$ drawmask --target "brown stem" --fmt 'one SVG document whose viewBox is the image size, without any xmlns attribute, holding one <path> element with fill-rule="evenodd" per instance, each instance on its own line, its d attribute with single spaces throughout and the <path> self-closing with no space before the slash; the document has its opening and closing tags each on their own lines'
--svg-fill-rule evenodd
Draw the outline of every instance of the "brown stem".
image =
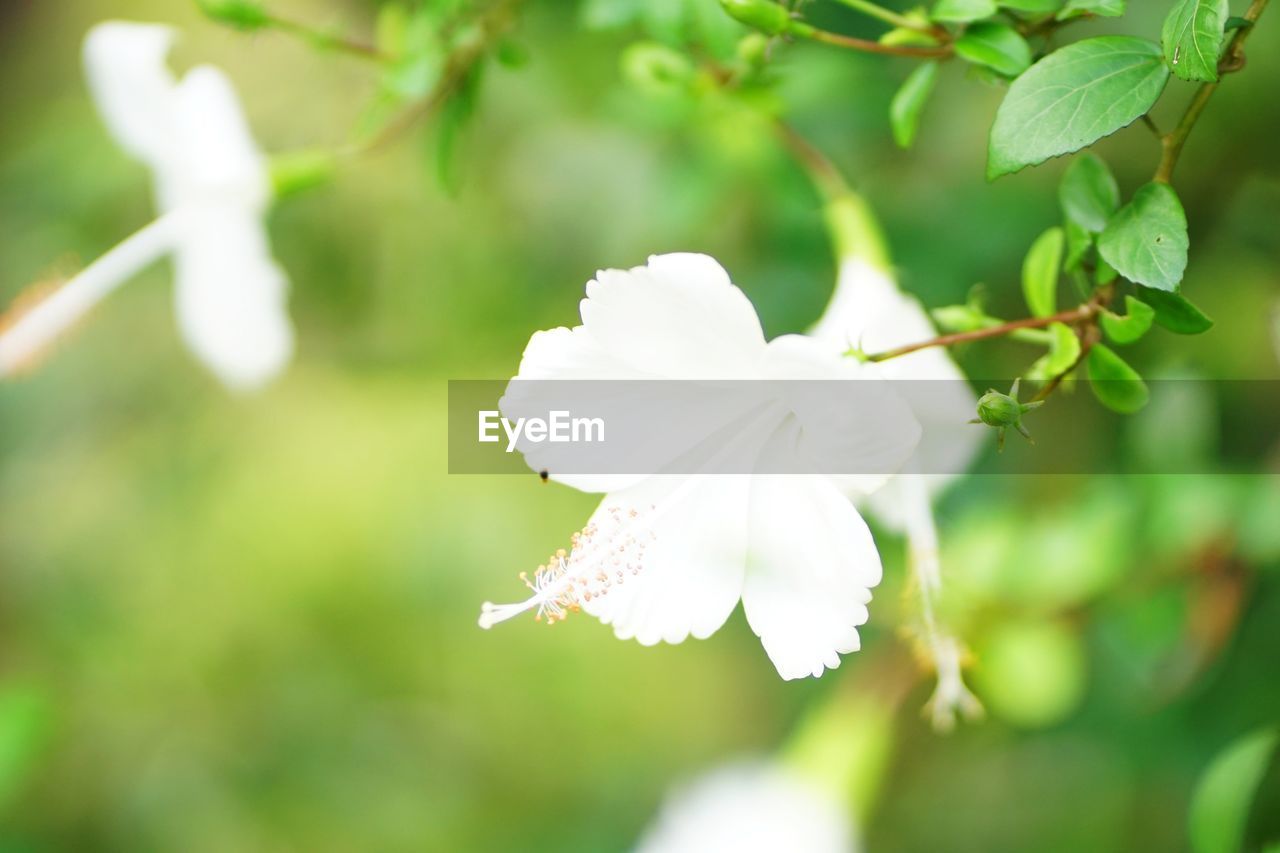
<svg viewBox="0 0 1280 853">
<path fill-rule="evenodd" d="M 952 345 L 1002 336 L 1021 329 L 1043 328 L 1056 323 L 1077 324 L 1091 319 L 1102 310 L 1102 303 L 1096 299 L 1069 310 L 1044 317 L 1031 317 L 974 330 L 943 335 L 927 340 L 899 347 L 867 356 L 868 361 L 879 362 L 903 356 L 923 349 Z"/>
<path fill-rule="evenodd" d="M 1153 178 L 1156 182 L 1169 183 L 1188 137 L 1220 83 L 1220 81 L 1201 84 L 1193 97 L 1176 128 L 1162 138 L 1162 158 Z M 1249 24 L 1238 29 L 1228 44 L 1218 64 L 1219 77 L 1238 70 L 1244 66 L 1244 45 L 1256 22 L 1267 6 L 1268 0 L 1253 0 L 1243 17 Z"/>
</svg>

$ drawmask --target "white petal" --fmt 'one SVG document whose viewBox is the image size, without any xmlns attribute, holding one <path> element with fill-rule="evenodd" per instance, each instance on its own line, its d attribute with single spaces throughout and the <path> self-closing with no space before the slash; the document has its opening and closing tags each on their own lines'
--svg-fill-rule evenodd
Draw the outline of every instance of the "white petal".
<svg viewBox="0 0 1280 853">
<path fill-rule="evenodd" d="M 894 383 L 896 392 L 905 398 L 923 429 L 921 440 L 909 469 L 932 475 L 929 486 L 935 491 L 968 468 L 982 445 L 984 434 L 967 423 L 975 412 L 976 398 L 964 376 L 944 348 L 931 348 L 876 364 L 882 375 Z M 835 349 L 846 350 L 850 344 L 861 346 L 866 352 L 877 352 L 934 338 L 938 332 L 917 299 L 902 293 L 890 277 L 877 268 L 857 258 L 846 260 L 841 266 L 838 283 L 829 306 L 810 334 Z M 908 380 L 929 380 L 913 386 Z"/>
<path fill-rule="evenodd" d="M 95 26 L 86 37 L 83 48 L 84 63 L 91 93 L 106 125 L 121 147 L 156 170 L 162 168 L 173 158 L 176 143 L 172 121 L 175 81 L 165 63 L 174 34 L 167 26 L 118 22 L 106 22 Z"/>
<path fill-rule="evenodd" d="M 174 118 L 176 139 L 183 158 L 181 173 L 175 176 L 174 204 L 191 198 L 237 203 L 256 210 L 264 209 L 272 192 L 264 158 L 252 136 L 232 84 L 223 72 L 210 66 L 201 66 L 190 71 L 177 87 Z"/>
<path fill-rule="evenodd" d="M 741 595 L 747 545 L 748 489 L 745 478 L 727 477 L 651 478 L 628 490 L 608 495 L 591 519 L 601 530 L 612 527 L 618 518 L 628 525 L 627 534 L 634 541 L 618 565 L 607 559 L 600 564 L 611 584 L 607 593 L 583 603 L 583 610 L 614 626 L 616 636 L 649 645 L 662 641 L 676 644 L 691 635 L 699 639 L 708 637 L 725 622 Z M 642 558 L 635 558 L 638 546 L 643 546 Z"/>
<path fill-rule="evenodd" d="M 849 501 L 831 481 L 820 477 L 761 477 L 752 485 L 750 507 L 751 538 L 743 597 L 745 616 L 783 679 L 817 676 L 841 663 L 838 655 L 858 650 L 860 643 L 857 627 L 867 622 L 871 588 L 878 584 L 882 571 L 879 555 L 866 524 Z"/>
<path fill-rule="evenodd" d="M 618 435 L 613 445 L 634 449 L 628 470 L 611 472 L 608 464 L 588 470 L 581 463 L 589 449 L 578 445 L 519 445 L 532 469 L 549 471 L 551 478 L 587 491 L 612 491 L 629 487 L 644 476 L 667 470 L 688 473 L 702 469 L 697 460 L 709 458 L 745 418 L 768 403 L 763 386 L 707 393 L 695 384 L 657 381 L 757 377 L 766 346 L 758 320 L 749 301 L 714 260 L 704 255 L 679 254 L 652 257 L 648 265 L 628 271 L 602 271 L 587 287 L 587 297 L 581 303 L 582 326 L 538 332 L 528 342 L 518 373 L 502 402 L 505 417 L 542 416 L 556 408 L 603 419 L 617 429 L 651 425 L 654 413 L 663 413 L 664 427 L 638 436 Z M 556 383 L 560 380 L 651 380 L 645 383 L 586 386 L 576 391 Z M 563 399 L 576 393 L 584 395 L 584 406 L 563 405 Z M 749 470 L 749 464 L 734 467 L 721 460 L 719 470 Z"/>
<path fill-rule="evenodd" d="M 796 414 L 797 432 L 789 454 L 784 454 L 782 445 L 775 445 L 772 463 L 777 465 L 776 473 L 797 473 L 809 471 L 834 477 L 850 490 L 865 492 L 876 489 L 911 457 L 922 431 L 905 399 L 898 392 L 897 384 L 884 381 L 876 367 L 840 356 L 820 342 L 794 334 L 770 341 L 765 362 L 767 375 L 774 379 L 805 380 L 787 385 L 785 404 Z M 848 385 L 836 385 L 833 381 L 849 380 Z"/>
<path fill-rule="evenodd" d="M 627 271 L 605 270 L 587 285 L 587 298 L 580 304 L 584 330 L 612 358 L 651 378 L 741 378 L 754 376 L 764 348 L 764 337 L 753 306 L 713 258 L 695 254 L 675 254 L 650 257 L 648 265 Z"/>
<path fill-rule="evenodd" d="M 250 390 L 269 382 L 285 367 L 293 352 L 293 330 L 287 312 L 287 278 L 271 256 L 263 222 L 237 205 L 198 205 L 182 211 L 182 233 L 175 252 L 176 308 L 180 330 L 190 350 L 229 387 L 235 390 Z"/>
<path fill-rule="evenodd" d="M 723 767 L 675 791 L 664 802 L 661 813 L 638 845 L 637 853 L 713 853 L 718 850 L 739 853 L 777 853 L 784 850 L 799 853 L 851 853 L 855 848 L 855 832 L 847 812 L 830 794 L 776 763 L 741 763 Z"/>
</svg>

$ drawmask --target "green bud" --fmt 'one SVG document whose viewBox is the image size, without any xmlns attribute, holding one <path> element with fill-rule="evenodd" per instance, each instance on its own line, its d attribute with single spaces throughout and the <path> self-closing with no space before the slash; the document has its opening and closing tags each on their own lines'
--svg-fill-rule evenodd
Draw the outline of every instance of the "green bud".
<svg viewBox="0 0 1280 853">
<path fill-rule="evenodd" d="M 995 427 L 1002 427 L 1013 426 L 1019 422 L 1022 412 L 1021 405 L 1012 397 L 994 390 L 990 390 L 978 400 L 977 409 L 979 418 L 983 424 Z"/>
<path fill-rule="evenodd" d="M 754 32 L 743 37 L 736 46 L 736 54 L 739 59 L 753 68 L 763 65 L 767 57 L 769 38 L 760 32 Z"/>
<path fill-rule="evenodd" d="M 307 149 L 273 156 L 269 168 L 274 197 L 278 198 L 297 193 L 328 182 L 336 170 L 336 157 L 333 152 L 325 150 Z"/>
<path fill-rule="evenodd" d="M 639 42 L 629 46 L 624 52 L 621 59 L 622 71 L 627 80 L 639 90 L 651 95 L 671 94 L 686 88 L 695 74 L 694 64 L 684 54 L 663 45 L 652 42 Z"/>
<path fill-rule="evenodd" d="M 734 19 L 769 36 L 779 35 L 789 30 L 792 24 L 791 14 L 786 8 L 770 0 L 720 0 L 722 8 Z"/>
<path fill-rule="evenodd" d="M 258 0 L 195 0 L 203 13 L 214 20 L 243 30 L 254 30 L 267 26 L 271 21 L 270 15 Z"/>
<path fill-rule="evenodd" d="M 1020 380 L 1015 380 L 1009 394 L 1003 394 L 992 389 L 980 397 L 977 404 L 978 417 L 969 423 L 982 423 L 997 429 L 997 447 L 999 451 L 1003 450 L 1006 429 L 1012 427 L 1028 440 L 1033 442 L 1029 433 L 1021 422 L 1022 415 L 1042 405 L 1044 401 L 1035 401 L 1023 404 L 1017 400 Z"/>
</svg>

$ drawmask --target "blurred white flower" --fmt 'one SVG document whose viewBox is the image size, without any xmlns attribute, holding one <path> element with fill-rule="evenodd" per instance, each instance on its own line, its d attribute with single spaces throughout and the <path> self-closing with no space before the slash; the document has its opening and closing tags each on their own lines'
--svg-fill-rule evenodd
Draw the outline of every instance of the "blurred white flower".
<svg viewBox="0 0 1280 853">
<path fill-rule="evenodd" d="M 709 853 L 713 851 L 733 851 L 737 853 L 849 853 L 855 849 L 855 831 L 847 811 L 826 791 L 777 763 L 761 762 L 724 766 L 672 792 L 637 847 L 637 853 Z"/>
<path fill-rule="evenodd" d="M 885 477 L 687 475 L 683 476 L 556 476 L 551 477 L 583 490 L 609 493 L 567 551 L 558 552 L 526 582 L 533 595 L 521 604 L 484 604 L 479 624 L 484 628 L 531 609 L 553 623 L 579 608 L 612 625 L 618 637 L 647 645 L 707 637 L 720 628 L 741 598 L 747 619 L 783 679 L 817 676 L 859 647 L 858 627 L 867 621 L 870 590 L 880 581 L 882 565 L 866 524 L 840 489 L 850 479 L 867 488 Z M 714 259 L 701 254 L 653 256 L 646 267 L 599 272 L 581 304 L 582 325 L 535 333 L 527 346 L 516 380 L 577 379 L 858 379 L 877 372 L 801 336 L 784 336 L 767 344 L 753 306 Z M 798 457 L 826 454 L 820 430 L 781 398 L 744 412 L 726 412 L 722 431 L 690 438 L 748 454 L 767 471 L 806 471 Z M 839 436 L 841 457 L 861 471 L 893 471 L 911 454 L 920 432 L 906 405 L 883 383 L 866 383 L 865 410 L 839 409 L 839 423 L 823 423 L 826 434 Z"/>
<path fill-rule="evenodd" d="M 159 218 L 114 248 L 20 318 L 0 338 L 0 376 L 8 374 L 41 350 L 115 288 L 162 255 L 172 253 L 175 267 L 176 311 L 179 329 L 190 350 L 231 389 L 248 390 L 265 384 L 283 370 L 293 351 L 293 332 L 287 313 L 287 279 L 271 254 L 264 223 L 272 191 L 264 157 L 251 136 L 232 85 L 220 69 L 199 66 L 177 81 L 164 64 L 174 32 L 160 25 L 110 22 L 93 27 L 84 43 L 84 63 L 91 91 L 106 125 L 123 149 L 151 169 Z"/>
<path fill-rule="evenodd" d="M 970 718 L 981 713 L 981 705 L 963 684 L 961 647 L 938 623 L 933 609 L 942 586 L 937 534 L 932 511 L 932 498 L 970 465 L 984 436 L 969 426 L 977 401 L 965 378 L 944 348 L 929 348 L 878 363 L 885 377 L 894 381 L 895 391 L 907 400 L 923 430 L 920 444 L 900 473 L 867 499 L 867 507 L 886 527 L 907 535 L 910 557 L 920 591 L 926 639 L 939 680 L 929 708 L 935 727 L 950 728 L 958 711 Z M 827 308 L 809 334 L 839 352 L 854 346 L 870 354 L 934 338 L 938 333 L 918 300 L 901 292 L 891 275 L 879 228 L 865 202 L 851 194 L 834 202 L 832 212 L 841 258 L 837 285 Z"/>
<path fill-rule="evenodd" d="M 1277 303 L 1272 312 L 1272 341 L 1277 360 L 1280 361 L 1280 303 Z"/>
</svg>

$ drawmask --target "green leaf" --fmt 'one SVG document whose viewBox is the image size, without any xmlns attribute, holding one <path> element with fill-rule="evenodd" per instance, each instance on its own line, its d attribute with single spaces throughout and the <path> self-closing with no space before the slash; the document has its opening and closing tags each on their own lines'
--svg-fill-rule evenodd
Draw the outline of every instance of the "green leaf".
<svg viewBox="0 0 1280 853">
<path fill-rule="evenodd" d="M 938 72 L 938 62 L 927 62 L 914 69 L 893 97 L 890 106 L 890 119 L 895 141 L 902 149 L 911 147 L 917 132 L 921 112 L 936 83 Z"/>
<path fill-rule="evenodd" d="M 0 689 L 0 815 L 4 812 L 27 782 L 50 738 L 53 707 L 45 692 L 33 685 L 8 685 Z"/>
<path fill-rule="evenodd" d="M 1063 176 L 1059 191 L 1059 197 L 1064 216 L 1090 232 L 1097 233 L 1102 231 L 1113 213 L 1118 209 L 1120 202 L 1118 185 L 1104 161 L 1092 153 L 1085 153 L 1072 162 Z"/>
<path fill-rule="evenodd" d="M 1140 187 L 1130 202 L 1113 216 L 1098 239 L 1099 254 L 1123 276 L 1136 283 L 1167 291 L 1176 291 L 1185 271 L 1189 242 L 1186 217 L 1176 192 L 1167 183 L 1152 182 Z"/>
<path fill-rule="evenodd" d="M 1216 756 L 1200 779 L 1193 793 L 1188 818 L 1191 846 L 1195 853 L 1234 853 L 1243 849 L 1246 823 L 1251 803 L 1277 745 L 1278 733 L 1275 728 L 1267 728 L 1253 733 L 1237 740 Z"/>
<path fill-rule="evenodd" d="M 1103 258 L 1099 257 L 1096 264 L 1095 279 L 1095 283 L 1100 286 L 1111 283 L 1117 276 L 1117 271 Z"/>
<path fill-rule="evenodd" d="M 982 19 L 995 14 L 998 9 L 994 0 L 938 0 L 930 16 L 933 21 L 962 23 Z"/>
<path fill-rule="evenodd" d="M 1231 16 L 1225 21 L 1224 30 L 1227 31 L 1252 27 L 1255 23 L 1246 18 L 1239 16 Z"/>
<path fill-rule="evenodd" d="M 1087 371 L 1094 394 L 1104 406 L 1122 414 L 1131 414 L 1143 408 L 1149 400 L 1149 391 L 1139 374 L 1109 348 L 1101 344 L 1094 344 L 1087 359 Z"/>
<path fill-rule="evenodd" d="M 955 53 L 969 62 L 990 68 L 1006 76 L 1015 77 L 1030 67 L 1032 55 L 1030 47 L 1024 38 L 1008 25 L 994 22 L 979 22 L 968 27 L 954 45 Z"/>
<path fill-rule="evenodd" d="M 1061 323 L 1054 323 L 1047 328 L 1051 336 L 1049 342 L 1049 352 L 1032 364 L 1026 375 L 1026 379 L 1038 381 L 1049 381 L 1071 369 L 1076 364 L 1081 352 L 1081 346 L 1079 338 L 1069 326 Z"/>
<path fill-rule="evenodd" d="M 991 133 L 987 173 L 989 180 L 1084 147 L 1124 127 L 1145 114 L 1163 91 L 1169 76 L 1158 45 L 1142 39 L 1123 36 L 1107 36 L 1076 42 L 1046 56 L 1014 81 L 998 111 Z"/>
<path fill-rule="evenodd" d="M 1051 12 L 1057 10 L 1061 4 L 1061 0 L 999 0 L 999 5 L 1004 8 L 1027 13 L 1036 14 Z"/>
<path fill-rule="evenodd" d="M 1140 286 L 1136 296 L 1155 310 L 1155 323 L 1174 333 L 1188 335 L 1200 334 L 1208 330 L 1214 325 L 1213 321 L 1191 302 L 1178 294 Z"/>
<path fill-rule="evenodd" d="M 580 26 L 588 30 L 606 30 L 622 28 L 634 22 L 642 15 L 645 0 L 585 0 L 579 7 L 578 16 Z"/>
<path fill-rule="evenodd" d="M 462 78 L 453 94 L 441 108 L 437 124 L 436 147 L 436 165 L 437 179 L 448 194 L 457 194 L 461 180 L 457 164 L 458 142 L 467 125 L 474 115 L 482 77 L 483 65 L 477 62 Z"/>
<path fill-rule="evenodd" d="M 1036 239 L 1024 260 L 1022 271 L 1022 282 L 1024 297 L 1033 316 L 1044 317 L 1053 314 L 1056 309 L 1056 290 L 1065 242 L 1063 229 L 1054 227 L 1047 230 Z"/>
<path fill-rule="evenodd" d="M 1225 35 L 1224 26 L 1229 14 L 1227 0 L 1179 0 L 1166 18 L 1162 30 L 1162 43 L 1166 60 L 1175 75 L 1184 80 L 1206 82 L 1215 82 L 1218 78 L 1217 67 Z"/>
<path fill-rule="evenodd" d="M 1122 345 L 1135 342 L 1148 332 L 1153 322 L 1156 313 L 1152 307 L 1128 294 L 1125 298 L 1126 314 L 1121 316 L 1109 311 L 1104 312 L 1099 319 L 1103 330 L 1114 343 Z"/>
<path fill-rule="evenodd" d="M 1081 269 L 1082 262 L 1093 245 L 1093 235 L 1069 217 L 1065 222 L 1064 229 L 1066 244 L 1066 250 L 1062 268 L 1069 272 L 1074 272 Z"/>
<path fill-rule="evenodd" d="M 1104 17 L 1119 17 L 1125 13 L 1125 0 L 1070 0 L 1057 16 L 1057 20 L 1062 21 L 1088 14 Z"/>
</svg>

